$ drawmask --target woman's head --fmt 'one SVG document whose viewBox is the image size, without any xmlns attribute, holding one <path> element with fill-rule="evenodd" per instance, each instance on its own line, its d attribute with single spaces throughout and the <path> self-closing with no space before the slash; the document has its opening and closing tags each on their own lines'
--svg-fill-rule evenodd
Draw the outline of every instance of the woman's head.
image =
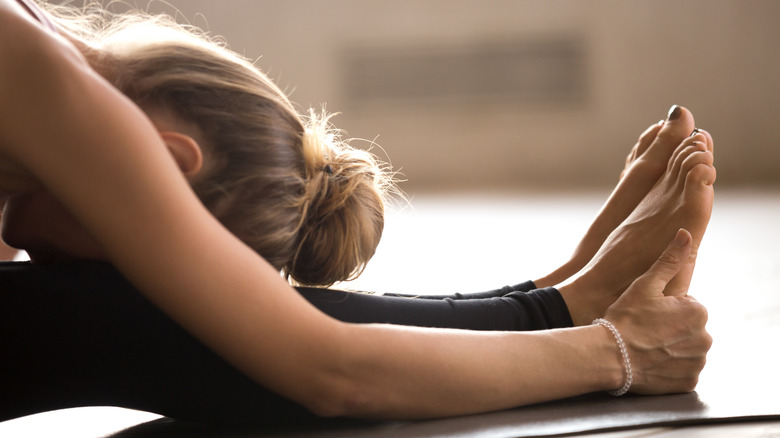
<svg viewBox="0 0 780 438">
<path fill-rule="evenodd" d="M 171 19 L 137 14 L 110 16 L 104 12 L 68 20 L 55 10 L 64 31 L 83 41 L 85 54 L 97 71 L 150 115 L 162 110 L 195 127 L 204 162 L 202 170 L 190 180 L 194 190 L 206 207 L 232 232 L 296 282 L 313 285 L 327 285 L 356 276 L 374 253 L 383 229 L 384 193 L 389 182 L 386 173 L 370 153 L 349 147 L 330 126 L 328 116 L 311 112 L 305 117 L 300 116 L 281 90 L 247 61 L 207 37 L 200 31 L 173 23 Z"/>
</svg>

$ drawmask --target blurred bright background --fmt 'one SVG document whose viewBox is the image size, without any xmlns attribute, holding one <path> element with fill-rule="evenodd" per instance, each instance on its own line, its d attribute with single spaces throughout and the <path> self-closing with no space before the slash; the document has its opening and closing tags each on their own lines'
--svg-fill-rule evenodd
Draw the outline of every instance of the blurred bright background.
<svg viewBox="0 0 780 438">
<path fill-rule="evenodd" d="M 540 191 L 612 187 L 628 150 L 642 130 L 664 117 L 672 103 L 687 106 L 695 115 L 699 127 L 709 130 L 716 140 L 719 187 L 780 185 L 780 151 L 776 120 L 780 111 L 780 2 L 772 0 L 479 0 L 411 0 L 389 1 L 353 0 L 169 0 L 165 3 L 152 0 L 148 9 L 179 14 L 181 18 L 224 37 L 232 49 L 254 60 L 304 109 L 326 103 L 329 111 L 341 113 L 333 122 L 354 137 L 377 141 L 408 181 L 403 186 L 407 193 L 460 190 Z M 142 8 L 146 0 L 129 0 Z"/>
</svg>

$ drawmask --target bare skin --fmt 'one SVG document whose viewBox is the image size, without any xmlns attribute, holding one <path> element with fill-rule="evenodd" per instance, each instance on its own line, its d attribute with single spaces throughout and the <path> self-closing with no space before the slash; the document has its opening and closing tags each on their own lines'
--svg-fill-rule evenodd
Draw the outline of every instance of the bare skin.
<svg viewBox="0 0 780 438">
<path fill-rule="evenodd" d="M 7 260 L 13 260 L 19 252 L 16 248 L 11 247 L 0 241 L 0 261 Z"/>
<path fill-rule="evenodd" d="M 0 261 L 7 260 L 13 260 L 19 252 L 17 249 L 11 247 L 0 241 Z"/>
<path fill-rule="evenodd" d="M 7 260 L 11 260 L 17 255 L 18 251 L 16 248 L 11 247 L 7 245 L 0 238 L 0 261 Z M 2 212 L 4 208 L 5 201 L 4 197 L 0 196 L 0 213 L 0 219 L 2 219 Z"/>
<path fill-rule="evenodd" d="M 621 225 L 613 231 L 593 258 L 571 283 L 560 287 L 560 291 L 568 305 L 575 325 L 589 324 L 593 319 L 602 316 L 607 307 L 617 299 L 631 282 L 651 265 L 665 245 L 680 228 L 686 228 L 691 232 L 693 241 L 689 258 L 679 275 L 670 281 L 665 294 L 678 296 L 685 295 L 692 274 L 698 249 L 710 218 L 714 194 L 713 186 L 716 176 L 710 139 L 706 134 L 700 133 L 684 140 L 674 152 L 664 174 Z"/>
<path fill-rule="evenodd" d="M 675 149 L 694 129 L 695 124 L 691 112 L 685 108 L 674 105 L 670 110 L 667 119 L 650 126 L 641 134 L 637 142 L 627 156 L 625 167 L 621 173 L 619 182 L 599 212 L 569 260 L 551 273 L 534 281 L 538 287 L 547 287 L 561 284 L 586 266 L 609 236 L 634 210 L 663 175 Z M 700 131 L 705 138 L 708 147 L 712 152 L 712 138 L 704 131 Z"/>
</svg>

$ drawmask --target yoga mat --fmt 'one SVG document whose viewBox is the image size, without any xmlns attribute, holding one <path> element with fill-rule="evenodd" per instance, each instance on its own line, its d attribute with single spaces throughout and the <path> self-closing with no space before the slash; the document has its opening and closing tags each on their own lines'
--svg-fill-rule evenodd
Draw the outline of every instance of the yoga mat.
<svg viewBox="0 0 780 438">
<path fill-rule="evenodd" d="M 269 430 L 184 423 L 164 418 L 139 425 L 114 434 L 109 438 L 172 438 L 177 437 L 208 438 L 229 437 L 244 438 L 267 437 L 400 437 L 447 437 L 452 436 L 482 438 L 517 437 L 544 437 L 655 426 L 679 426 L 740 421 L 780 420 L 780 413 L 774 395 L 762 401 L 754 398 L 748 403 L 735 402 L 727 406 L 710 405 L 696 393 L 664 396 L 632 396 L 616 399 L 606 395 L 596 394 L 522 408 L 484 414 L 430 421 L 373 423 L 365 422 L 333 421 L 275 430 Z"/>
</svg>

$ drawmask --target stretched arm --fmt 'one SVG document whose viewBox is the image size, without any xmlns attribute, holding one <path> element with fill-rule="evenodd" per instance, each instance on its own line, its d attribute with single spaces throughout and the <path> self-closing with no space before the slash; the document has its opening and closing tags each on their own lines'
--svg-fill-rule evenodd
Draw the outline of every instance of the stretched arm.
<svg viewBox="0 0 780 438">
<path fill-rule="evenodd" d="M 9 247 L 0 241 L 0 260 L 13 260 L 16 255 L 19 252 L 16 249 Z"/>
<path fill-rule="evenodd" d="M 139 109 L 96 74 L 67 42 L 48 34 L 20 14 L 15 3 L 3 0 L 0 12 L 0 55 L 3 60 L 0 81 L 0 154 L 4 160 L 4 189 L 27 190 L 42 187 L 54 194 L 92 234 L 122 273 L 173 319 L 257 382 L 322 414 L 394 417 L 426 417 L 481 412 L 621 386 L 622 369 L 609 333 L 597 326 L 537 333 L 487 333 L 339 323 L 319 312 L 293 291 L 270 265 L 230 234 L 200 205 L 149 121 Z M 39 124 L 47 129 L 29 129 Z"/>
<path fill-rule="evenodd" d="M 8 247 L 1 239 L 0 241 L 0 261 L 5 260 L 13 260 L 18 252 L 15 248 Z M 2 213 L 5 203 L 5 199 L 0 192 L 0 218 L 2 218 Z"/>
</svg>

